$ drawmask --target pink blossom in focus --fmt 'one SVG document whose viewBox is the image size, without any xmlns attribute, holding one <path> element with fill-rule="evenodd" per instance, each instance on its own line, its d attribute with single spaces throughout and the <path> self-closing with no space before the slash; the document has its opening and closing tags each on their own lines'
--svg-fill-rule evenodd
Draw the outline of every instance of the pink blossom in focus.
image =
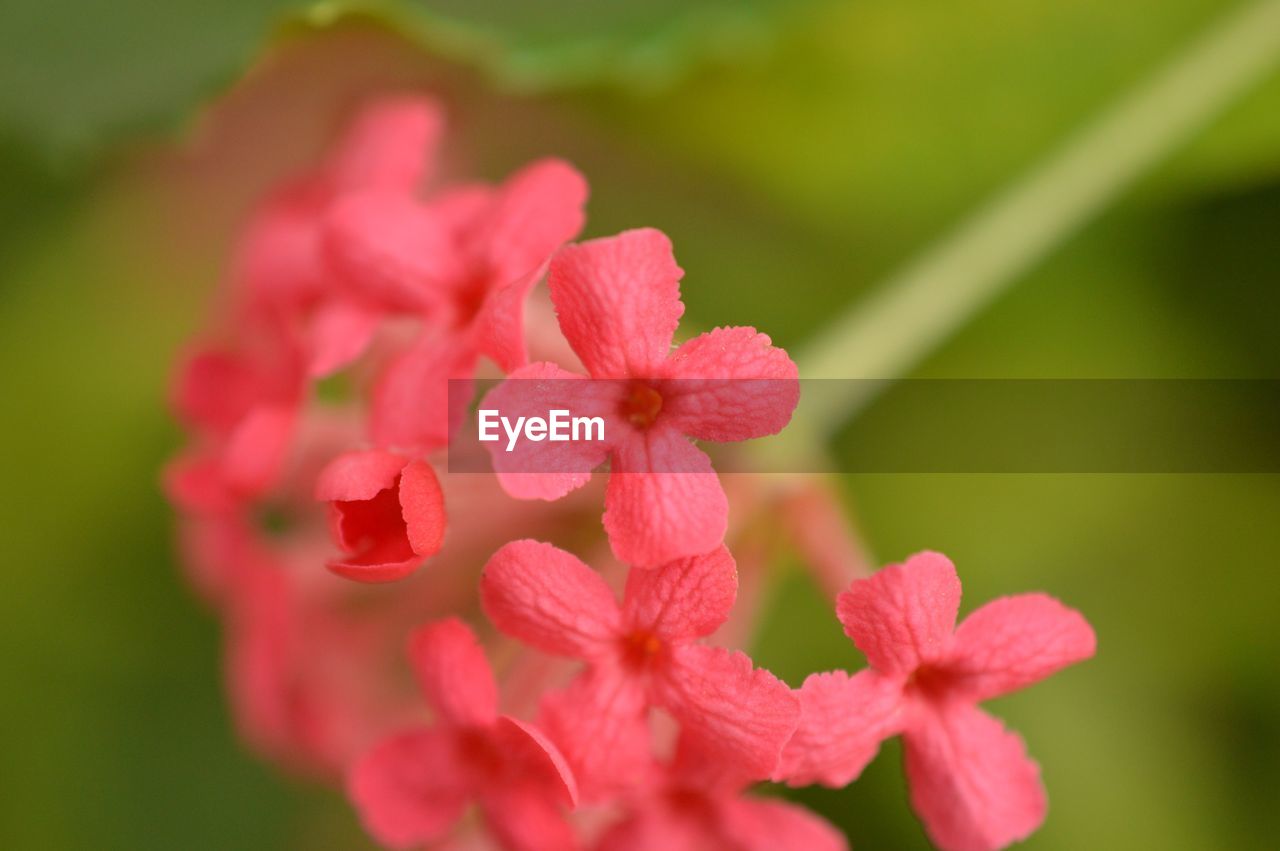
<svg viewBox="0 0 1280 851">
<path fill-rule="evenodd" d="M 766 671 L 755 669 L 747 655 L 698 643 L 725 622 L 736 596 L 737 577 L 733 559 L 724 547 L 651 570 L 629 572 L 621 605 L 599 575 L 571 554 L 544 543 L 524 539 L 505 545 L 490 559 L 481 578 L 481 598 L 487 615 L 502 631 L 544 652 L 584 660 L 588 666 L 571 684 L 543 700 L 543 725 L 570 760 L 586 797 L 599 798 L 617 784 L 629 782 L 647 759 L 650 745 L 646 718 L 651 705 L 665 709 L 708 751 L 746 778 L 765 778 L 773 771 L 782 747 L 793 731 L 799 710 L 789 688 Z"/>
<path fill-rule="evenodd" d="M 837 600 L 837 613 L 847 635 L 867 657 L 871 667 L 852 676 L 839 672 L 811 675 L 799 690 L 802 711 L 799 726 L 784 752 L 775 777 L 796 786 L 812 783 L 841 787 L 856 778 L 887 736 L 902 734 L 912 802 L 934 843 L 947 851 L 983 851 L 1002 847 L 1028 836 L 1045 819 L 1046 801 L 1037 765 L 1027 757 L 1022 739 L 975 705 L 981 701 L 1012 692 L 1094 654 L 1094 631 L 1079 613 L 1040 593 L 1000 598 L 976 610 L 955 628 L 961 590 L 955 568 L 945 556 L 927 551 L 852 584 Z"/>
<path fill-rule="evenodd" d="M 617 558 L 635 567 L 651 567 L 712 550 L 723 541 L 728 519 L 728 501 L 706 455 L 690 443 L 690 438 L 720 442 L 745 440 L 777 433 L 787 424 L 800 396 L 796 365 L 764 335 L 748 327 L 718 328 L 671 350 L 673 336 L 684 309 L 678 288 L 683 272 L 676 264 L 669 239 L 658 230 L 642 228 L 564 248 L 552 260 L 548 281 L 563 333 L 595 382 L 572 382 L 582 377 L 549 363 L 536 363 L 515 371 L 486 397 L 484 407 L 505 410 L 520 408 L 547 391 L 572 398 L 562 402 L 576 414 L 601 416 L 605 420 L 604 441 L 576 444 L 566 470 L 544 470 L 538 463 L 550 444 L 531 444 L 525 454 L 512 454 L 491 443 L 494 466 L 506 491 L 519 498 L 557 499 L 588 481 L 591 469 L 608 459 L 611 466 L 603 523 Z"/>
</svg>

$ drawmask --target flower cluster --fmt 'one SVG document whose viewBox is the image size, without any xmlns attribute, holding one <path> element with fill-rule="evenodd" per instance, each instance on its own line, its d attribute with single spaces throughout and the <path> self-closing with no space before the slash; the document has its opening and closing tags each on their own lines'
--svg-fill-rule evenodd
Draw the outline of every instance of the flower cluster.
<svg viewBox="0 0 1280 851">
<path fill-rule="evenodd" d="M 912 805 L 941 849 L 996 849 L 1030 834 L 1045 818 L 1044 789 L 1020 739 L 975 706 L 1093 654 L 1094 633 L 1078 613 L 1039 593 L 1002 599 L 979 608 L 955 628 L 961 587 L 951 562 L 931 552 L 841 585 L 836 616 L 871 665 L 863 671 L 813 674 L 796 690 L 727 645 L 747 639 L 764 569 L 780 540 L 806 555 L 829 588 L 854 550 L 828 491 L 819 483 L 772 485 L 761 476 L 721 480 L 696 444 L 771 436 L 786 426 L 799 399 L 798 368 L 755 328 L 721 327 L 673 346 L 682 312 L 679 269 L 668 237 L 650 228 L 573 244 L 584 224 L 585 180 L 561 160 L 539 160 L 495 186 L 435 173 L 445 123 L 435 101 L 406 95 L 366 104 L 321 164 L 272 191 L 249 219 L 217 317 L 179 362 L 172 400 L 190 443 L 165 471 L 166 487 L 180 514 L 180 541 L 192 581 L 226 622 L 228 683 L 238 727 L 260 751 L 294 769 L 341 780 L 370 835 L 386 845 L 552 849 L 843 849 L 844 835 L 813 813 L 780 799 L 750 793 L 754 783 L 848 785 L 890 736 L 903 736 Z M 556 394 L 604 421 L 607 440 L 557 447 L 565 456 L 540 466 L 549 444 L 492 454 L 493 474 L 440 474 L 442 455 L 482 376 L 501 379 L 484 404 L 512 408 Z"/>
</svg>

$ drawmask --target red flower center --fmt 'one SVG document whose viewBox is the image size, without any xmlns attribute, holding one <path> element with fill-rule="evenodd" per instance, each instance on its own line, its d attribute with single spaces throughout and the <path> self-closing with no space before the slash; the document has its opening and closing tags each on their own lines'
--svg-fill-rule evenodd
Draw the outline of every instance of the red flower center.
<svg viewBox="0 0 1280 851">
<path fill-rule="evenodd" d="M 641 429 L 646 429 L 653 425 L 662 409 L 663 401 L 661 394 L 653 388 L 645 384 L 634 383 L 622 406 L 622 416 L 634 426 Z"/>
<path fill-rule="evenodd" d="M 663 643 L 660 638 L 650 632 L 642 630 L 636 630 L 623 638 L 623 657 L 630 666 L 637 668 L 643 668 L 648 666 L 663 649 Z"/>
</svg>

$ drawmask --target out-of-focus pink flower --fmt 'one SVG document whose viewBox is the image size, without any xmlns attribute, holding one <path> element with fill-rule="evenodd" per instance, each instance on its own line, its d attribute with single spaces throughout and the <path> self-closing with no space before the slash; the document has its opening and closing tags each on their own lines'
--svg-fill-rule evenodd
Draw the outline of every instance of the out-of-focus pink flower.
<svg viewBox="0 0 1280 851">
<path fill-rule="evenodd" d="M 660 767 L 649 782 L 627 796 L 622 817 L 603 832 L 594 846 L 597 851 L 773 851 L 788 849 L 808 851 L 841 851 L 848 847 L 842 832 L 799 805 L 744 794 L 747 781 L 724 770 L 721 760 L 711 758 L 688 735 L 680 738 L 673 761 Z"/>
<path fill-rule="evenodd" d="M 435 449 L 448 443 L 448 381 L 459 382 L 455 390 L 470 399 L 469 386 L 480 355 L 486 356 L 507 372 L 528 361 L 524 333 L 524 307 L 528 294 L 543 272 L 550 254 L 582 229 L 588 186 L 580 174 L 565 162 L 548 158 L 522 169 L 497 188 L 472 184 L 442 191 L 424 200 L 378 192 L 353 195 L 334 208 L 326 230 L 326 251 L 348 285 L 385 313 L 413 316 L 424 323 L 418 338 L 392 361 L 375 385 L 371 427 L 376 443 L 409 449 Z"/>
<path fill-rule="evenodd" d="M 722 442 L 762 437 L 782 430 L 800 398 L 797 367 L 767 336 L 747 327 L 718 328 L 671 350 L 672 338 L 684 309 L 678 288 L 683 272 L 676 264 L 669 239 L 658 230 L 642 228 L 564 248 L 552 259 L 548 280 L 562 331 L 594 381 L 572 381 L 582 377 L 549 363 L 535 363 L 518 370 L 486 397 L 485 407 L 507 412 L 544 397 L 555 397 L 575 415 L 602 416 L 605 440 L 567 445 L 529 444 L 522 454 L 490 443 L 495 467 L 506 491 L 520 498 L 557 499 L 588 481 L 591 469 L 609 458 L 611 466 L 603 523 L 617 558 L 635 567 L 651 567 L 712 550 L 724 539 L 728 512 L 727 499 L 706 455 L 690 443 L 690 438 Z M 548 451 L 573 452 L 569 462 L 552 469 L 543 466 Z"/>
<path fill-rule="evenodd" d="M 846 633 L 867 657 L 871 667 L 851 677 L 841 672 L 811 675 L 799 690 L 802 712 L 798 729 L 785 750 L 775 778 L 797 786 L 815 782 L 839 787 L 856 778 L 886 736 L 902 733 L 912 802 L 934 843 L 948 851 L 983 851 L 1002 847 L 1030 835 L 1043 821 L 1047 805 L 1037 765 L 1027 757 L 1022 739 L 976 706 L 978 702 L 1022 688 L 1095 653 L 1096 640 L 1092 628 L 1078 612 L 1041 593 L 1000 598 L 979 608 L 955 629 L 961 589 L 953 564 L 941 554 L 925 552 L 855 582 L 838 598 L 837 613 Z"/>
<path fill-rule="evenodd" d="M 575 779 L 555 747 L 534 727 L 497 712 L 497 686 L 482 648 L 470 628 L 454 617 L 420 627 L 410 639 L 410 657 L 422 691 L 438 718 L 435 726 L 409 730 L 383 740 L 353 765 L 348 777 L 347 790 L 371 835 L 393 848 L 409 848 L 442 839 L 458 823 L 469 803 L 477 804 L 493 837 L 506 849 L 568 851 L 576 845 L 575 837 L 560 808 L 576 804 Z"/>
<path fill-rule="evenodd" d="M 544 543 L 523 539 L 506 545 L 489 560 L 481 579 L 481 599 L 487 615 L 503 631 L 544 652 L 584 660 L 588 666 L 567 688 L 544 699 L 543 724 L 568 758 L 587 797 L 597 798 L 630 781 L 649 757 L 647 718 L 650 705 L 665 708 L 705 749 L 745 778 L 764 778 L 774 770 L 782 747 L 795 727 L 799 708 L 788 687 L 765 670 L 755 669 L 747 655 L 698 643 L 726 620 L 736 595 L 736 567 L 725 547 L 652 570 L 629 572 L 621 606 L 601 577 L 573 555 Z"/>
<path fill-rule="evenodd" d="M 324 237 L 330 216 L 344 200 L 355 196 L 411 199 L 432 172 L 444 124 L 442 112 L 433 99 L 400 94 L 371 101 L 359 111 L 326 160 L 318 168 L 291 181 L 272 193 L 259 207 L 244 233 L 235 272 L 239 313 L 267 320 L 278 334 L 295 339 L 304 352 L 307 371 L 313 376 L 326 375 L 356 358 L 373 337 L 381 317 L 379 303 L 358 291 L 344 286 L 326 254 Z"/>
<path fill-rule="evenodd" d="M 330 503 L 330 525 L 333 538 L 345 554 L 327 564 L 338 575 L 364 582 L 385 582 L 400 579 L 414 571 L 424 560 L 438 552 L 443 542 L 446 521 L 443 493 L 431 465 L 382 450 L 348 452 L 335 458 L 321 473 L 316 484 L 316 499 Z"/>
</svg>

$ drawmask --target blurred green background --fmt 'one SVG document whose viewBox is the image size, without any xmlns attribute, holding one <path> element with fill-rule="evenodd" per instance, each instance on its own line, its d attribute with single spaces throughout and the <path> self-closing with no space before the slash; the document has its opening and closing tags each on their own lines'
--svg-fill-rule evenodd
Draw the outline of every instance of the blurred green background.
<svg viewBox="0 0 1280 851">
<path fill-rule="evenodd" d="M 1054 150 L 1075 130 L 1241 4 L 1206 0 L 970 0 L 584 2 L 292 3 L 8 0 L 0 10 L 0 439 L 4 459 L 0 514 L 10 579 L 0 599 L 0 847 L 22 849 L 362 848 L 355 822 L 336 793 L 285 777 L 248 754 L 232 735 L 221 695 L 219 627 L 184 588 L 172 555 L 171 516 L 157 490 L 157 469 L 180 439 L 163 405 L 170 357 L 199 324 L 240 218 L 257 192 L 311 157 L 361 92 L 422 85 L 446 97 L 458 129 L 450 148 L 480 173 L 495 177 L 536 154 L 567 156 L 591 179 L 590 234 L 650 223 L 670 232 L 686 272 L 685 299 L 696 324 L 754 324 L 793 347 Z M 1085 611 L 1100 635 L 1099 658 L 995 705 L 1043 763 L 1051 815 L 1029 848 L 1264 848 L 1280 833 L 1280 584 L 1280 480 L 1266 475 L 865 475 L 840 480 L 871 549 L 884 561 L 932 547 L 953 556 L 965 581 L 966 609 L 999 594 L 1043 588 Z M 1280 359 L 1280 74 L 1255 84 L 1082 231 L 1070 237 L 912 373 L 932 377 L 1277 377 Z M 861 665 L 818 592 L 796 571 L 779 583 L 755 656 L 795 685 L 811 670 Z M 907 807 L 895 745 L 851 789 L 797 794 L 847 830 L 856 849 L 927 847 Z"/>
</svg>

